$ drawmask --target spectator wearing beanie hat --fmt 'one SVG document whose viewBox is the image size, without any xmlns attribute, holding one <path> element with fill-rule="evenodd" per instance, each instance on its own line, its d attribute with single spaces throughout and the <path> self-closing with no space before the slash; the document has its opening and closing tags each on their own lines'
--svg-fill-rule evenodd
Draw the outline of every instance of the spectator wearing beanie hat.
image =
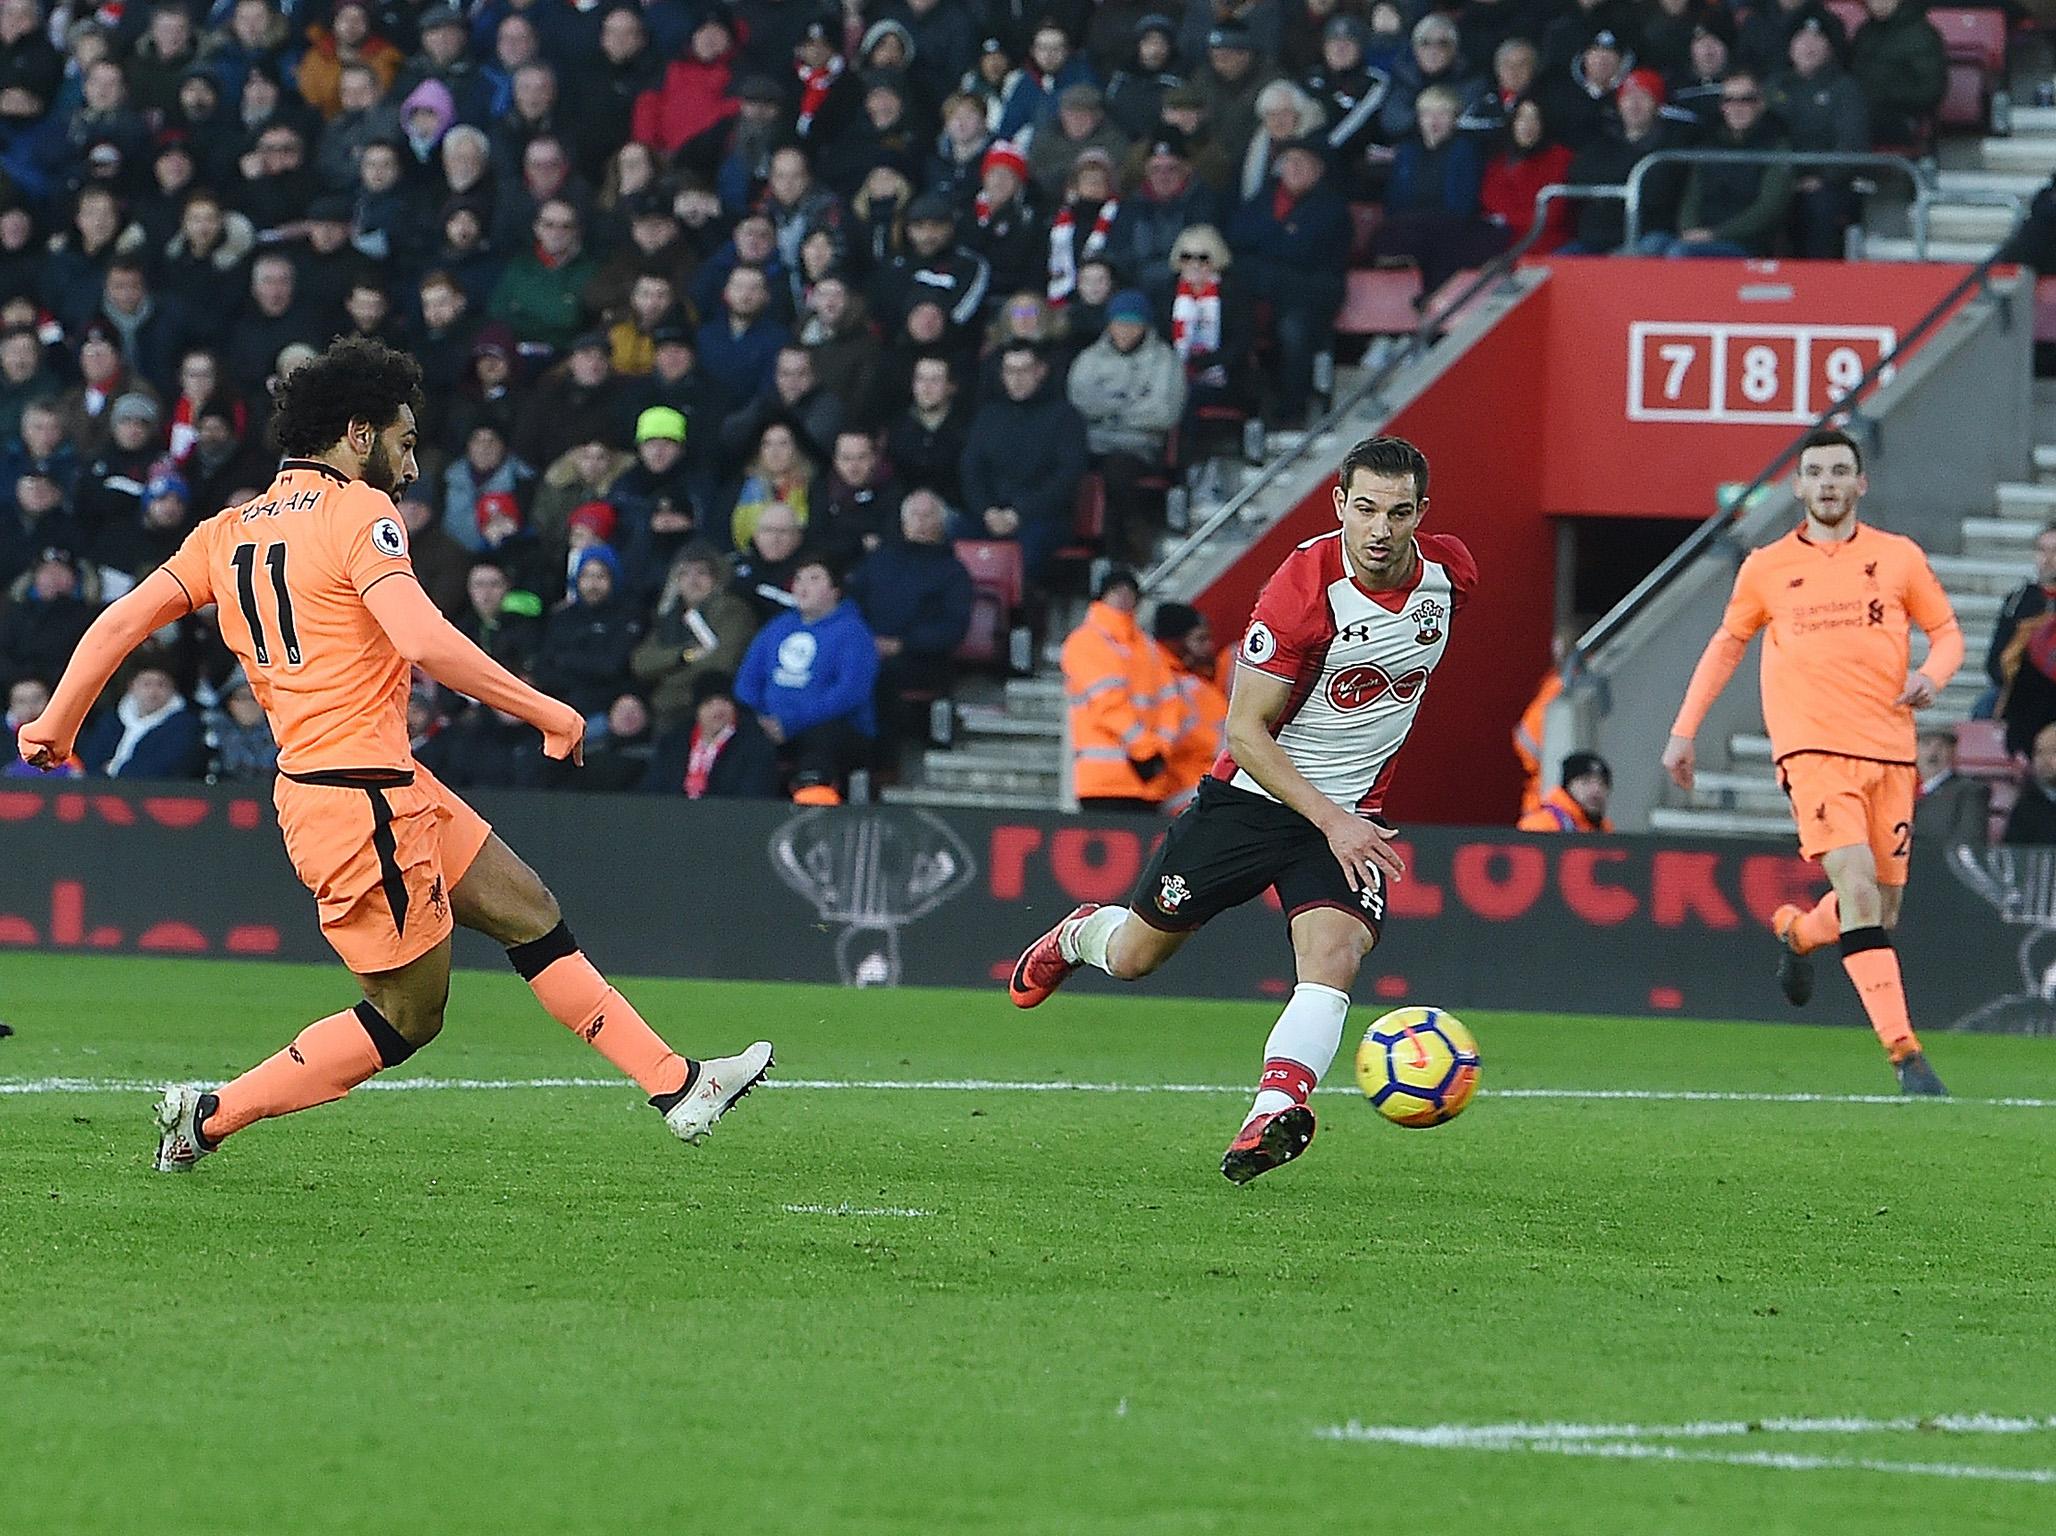
<svg viewBox="0 0 2056 1536">
<path fill-rule="evenodd" d="M 165 446 L 157 405 L 147 397 L 134 393 L 118 397 L 110 409 L 110 439 L 101 453 L 83 467 L 75 489 L 73 506 L 82 524 L 97 531 L 111 522 L 133 524 L 139 519 L 142 489 Z"/>
<path fill-rule="evenodd" d="M 1613 104 L 1623 81 L 1636 66 L 1635 56 L 1624 39 L 1609 27 L 1597 27 L 1571 62 L 1545 75 L 1541 95 L 1556 136 L 1575 153 L 1596 141 L 1613 120 Z M 1648 76 L 1656 85 L 1659 104 L 1662 99 L 1661 76 L 1649 69 Z"/>
<path fill-rule="evenodd" d="M 512 456 L 504 429 L 491 422 L 479 422 L 468 431 L 460 443 L 461 453 L 442 474 L 441 518 L 446 532 L 462 546 L 476 554 L 485 548 L 477 513 L 483 496 L 498 491 L 522 499 L 536 474 L 530 466 Z"/>
<path fill-rule="evenodd" d="M 1141 282 L 1162 307 L 1167 303 L 1173 278 L 1172 257 L 1182 231 L 1197 225 L 1217 227 L 1226 222 L 1221 201 L 1195 170 L 1186 133 L 1166 124 L 1138 149 L 1143 158 L 1134 189 L 1122 197 L 1105 252 L 1118 270 Z"/>
<path fill-rule="evenodd" d="M 612 483 L 635 461 L 632 454 L 611 446 L 609 434 L 595 434 L 568 450 L 546 468 L 530 509 L 528 521 L 536 534 L 554 554 L 561 555 L 568 545 L 571 513 L 586 503 L 607 500 Z"/>
<path fill-rule="evenodd" d="M 974 202 L 973 220 L 966 243 L 989 263 L 994 294 L 1007 294 L 1026 289 L 1039 291 L 1045 282 L 1046 250 L 1042 230 L 1029 201 L 1029 174 L 1025 156 L 1017 145 L 1003 140 L 988 148 L 981 166 L 981 188 Z"/>
<path fill-rule="evenodd" d="M 1587 750 L 1570 753 L 1563 761 L 1559 786 L 1546 793 L 1538 809 L 1521 817 L 1516 828 L 1524 832 L 1559 834 L 1611 834 L 1615 829 L 1606 814 L 1612 783 L 1612 770 L 1604 758 Z"/>
<path fill-rule="evenodd" d="M 1107 78 L 1106 98 L 1108 112 L 1116 127 L 1133 139 L 1144 138 L 1158 128 L 1164 95 L 1184 82 L 1178 68 L 1175 22 L 1150 4 L 1118 1 L 1099 5 L 1088 27 L 1088 50 L 1096 68 Z M 1143 13 L 1115 36 L 1114 21 L 1137 11 Z"/>
<path fill-rule="evenodd" d="M 1187 395 L 1186 377 L 1178 353 L 1153 330 L 1150 302 L 1142 292 L 1130 289 L 1117 294 L 1108 305 L 1106 330 L 1074 363 L 1068 376 L 1067 395 L 1086 422 L 1089 450 L 1106 483 L 1109 527 L 1106 546 L 1113 557 L 1145 565 L 1162 522 L 1162 493 L 1144 489 L 1143 481 L 1163 472 L 1166 441 L 1183 414 Z"/>
<path fill-rule="evenodd" d="M 596 544 L 581 552 L 572 579 L 570 596 L 546 619 L 543 643 L 537 664 L 538 686 L 570 703 L 590 719 L 603 716 L 616 697 L 631 686 L 630 659 L 644 629 L 635 608 L 622 595 L 622 572 L 618 555 L 605 544 Z"/>
<path fill-rule="evenodd" d="M 1617 92 L 1615 125 L 1572 158 L 1568 180 L 1588 184 L 1623 184 L 1636 165 L 1649 154 L 1679 145 L 1683 132 L 1661 117 L 1664 89 L 1652 70 L 1630 71 Z M 1575 216 L 1575 241 L 1561 249 L 1569 253 L 1607 254 L 1620 249 L 1626 233 L 1621 203 L 1606 198 L 1582 201 Z M 1663 240 L 1673 231 L 1682 181 L 1681 168 L 1668 166 L 1653 168 L 1643 179 L 1643 228 L 1653 240 Z"/>
<path fill-rule="evenodd" d="M 1764 88 L 1770 112 L 1783 121 L 1794 151 L 1860 153 L 1870 147 L 1869 110 L 1854 78 L 1839 63 L 1833 40 L 1819 16 L 1808 15 L 1793 29 L 1788 43 L 1789 65 L 1771 76 Z M 1800 167 L 1792 220 L 1793 254 L 1803 258 L 1839 260 L 1844 256 L 1844 234 L 1860 209 L 1848 172 Z"/>
<path fill-rule="evenodd" d="M 1715 6 L 1694 12 L 1689 38 L 1687 64 L 1668 77 L 1668 99 L 1673 111 L 1692 128 L 1695 139 L 1709 133 L 1719 125 L 1721 85 L 1733 61 L 1736 34 L 1733 21 L 1725 11 Z"/>
<path fill-rule="evenodd" d="M 694 537 L 698 526 L 700 499 L 686 451 L 690 428 L 685 415 L 670 406 L 651 406 L 638 414 L 635 431 L 635 461 L 611 485 L 608 498 L 621 513 L 622 532 L 617 542 L 623 549 L 633 588 L 638 597 L 654 597 L 678 551 Z"/>
<path fill-rule="evenodd" d="M 513 589 L 546 599 L 558 589 L 556 568 L 526 524 L 520 504 L 512 492 L 492 491 L 478 496 L 475 512 L 475 526 L 480 547 L 478 552 L 496 561 L 507 575 Z"/>
<path fill-rule="evenodd" d="M 619 552 L 613 545 L 620 518 L 614 506 L 607 501 L 595 500 L 580 504 L 570 515 L 566 536 L 568 551 L 566 574 L 566 594 L 575 596 L 577 573 L 585 553 L 596 548 L 605 548 L 615 555 L 617 587 L 623 581 Z"/>
</svg>

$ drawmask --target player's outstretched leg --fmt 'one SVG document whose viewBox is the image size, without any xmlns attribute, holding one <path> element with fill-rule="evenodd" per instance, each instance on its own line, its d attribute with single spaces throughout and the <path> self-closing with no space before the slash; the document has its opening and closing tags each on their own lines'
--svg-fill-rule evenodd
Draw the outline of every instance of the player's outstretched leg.
<svg viewBox="0 0 2056 1536">
<path fill-rule="evenodd" d="M 291 1044 L 213 1093 L 186 1086 L 168 1088 L 155 1110 L 161 1135 L 154 1166 L 160 1171 L 186 1172 L 215 1150 L 223 1140 L 257 1122 L 335 1101 L 380 1071 L 401 1064 L 440 1031 L 449 975 L 449 940 L 397 970 L 358 978 L 367 995 L 362 1003 L 305 1027 Z"/>
<path fill-rule="evenodd" d="M 1119 980 L 1138 980 L 1159 968 L 1190 936 L 1190 932 L 1160 929 L 1138 917 L 1128 908 L 1087 903 L 1079 906 L 1037 940 L 1019 959 L 1009 981 L 1009 997 L 1016 1007 L 1032 1008 L 1044 1001 L 1079 967 L 1087 965 Z"/>
<path fill-rule="evenodd" d="M 1772 927 L 1780 948 L 1776 975 L 1782 993 L 1793 1006 L 1804 1007 L 1811 999 L 1815 977 L 1812 952 L 1838 942 L 1841 930 L 1839 898 L 1832 889 L 1813 907 L 1806 910 L 1792 904 L 1780 905 L 1773 914 Z"/>
<path fill-rule="evenodd" d="M 1299 981 L 1266 1042 L 1263 1066 L 1257 1093 L 1241 1127 L 1223 1157 L 1222 1172 L 1232 1183 L 1243 1184 L 1297 1157 L 1309 1147 L 1317 1126 L 1308 1100 L 1339 1049 L 1350 1001 L 1347 989 L 1376 936 L 1355 912 L 1324 905 L 1300 912 L 1290 923 Z"/>
<path fill-rule="evenodd" d="M 455 921 L 491 936 L 506 946 L 509 960 L 553 1018 L 584 1040 L 641 1088 L 675 1134 L 690 1144 L 702 1142 L 722 1115 L 765 1077 L 773 1063 L 772 1044 L 761 1040 L 732 1056 L 695 1060 L 675 1052 L 583 955 L 544 882 L 495 835 L 489 838 L 451 893 Z"/>
<path fill-rule="evenodd" d="M 1927 1062 L 1920 1041 L 1912 1028 L 1900 963 L 1886 927 L 1887 919 L 1897 917 L 1898 891 L 1886 896 L 1877 882 L 1875 857 L 1868 846 L 1833 849 L 1821 859 L 1840 896 L 1842 962 L 1874 1031 L 1892 1063 L 1903 1094 L 1946 1097 L 1947 1090 Z"/>
</svg>

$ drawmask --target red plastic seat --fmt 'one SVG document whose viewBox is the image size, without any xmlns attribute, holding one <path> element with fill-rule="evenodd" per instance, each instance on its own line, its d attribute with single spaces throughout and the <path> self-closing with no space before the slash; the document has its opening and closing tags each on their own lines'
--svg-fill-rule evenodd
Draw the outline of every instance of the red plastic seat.
<svg viewBox="0 0 2056 1536">
<path fill-rule="evenodd" d="M 1384 220 L 1384 210 L 1382 204 L 1367 202 L 1356 202 L 1349 205 L 1352 229 L 1352 242 L 1349 260 L 1352 266 L 1367 262 L 1370 258 L 1372 240 Z"/>
<path fill-rule="evenodd" d="M 1947 80 L 1944 97 L 1937 110 L 1937 119 L 1944 127 L 1982 129 L 1987 123 L 1987 77 L 1982 65 L 1952 60 L 1947 67 Z"/>
<path fill-rule="evenodd" d="M 954 542 L 954 553 L 970 574 L 974 589 L 991 592 L 1010 612 L 1022 602 L 1025 590 L 1025 572 L 1019 543 L 1011 540 L 964 539 Z"/>
<path fill-rule="evenodd" d="M 1423 290 L 1419 269 L 1411 266 L 1353 271 L 1348 274 L 1344 301 L 1334 321 L 1337 335 L 1356 337 L 1411 334 L 1422 319 L 1416 306 Z"/>
<path fill-rule="evenodd" d="M 1078 540 L 1096 543 L 1104 533 L 1106 514 L 1106 498 L 1104 481 L 1098 473 L 1089 473 L 1081 480 L 1074 506 L 1073 534 Z"/>
<path fill-rule="evenodd" d="M 1827 0 L 1827 9 L 1842 23 L 1846 33 L 1852 38 L 1869 19 L 1866 7 L 1860 0 Z"/>
<path fill-rule="evenodd" d="M 2037 342 L 2056 341 L 2056 276 L 2037 278 L 2034 295 L 2034 310 L 2035 314 L 2034 337 Z"/>
<path fill-rule="evenodd" d="M 1464 295 L 1479 276 L 1479 269 L 1463 269 L 1454 274 L 1439 287 L 1426 301 L 1422 312 L 1425 319 L 1438 322 L 1443 319 L 1457 299 Z"/>
<path fill-rule="evenodd" d="M 1930 8 L 1926 18 L 1943 39 L 1946 52 L 1952 61 L 1978 65 L 1989 79 L 2001 78 L 2006 70 L 2008 29 L 2004 11 L 1993 8 Z"/>
<path fill-rule="evenodd" d="M 1970 777 L 2012 779 L 2016 766 L 2006 749 L 2004 723 L 1996 720 L 1968 720 L 1957 723 L 1956 730 L 1959 771 Z"/>
</svg>

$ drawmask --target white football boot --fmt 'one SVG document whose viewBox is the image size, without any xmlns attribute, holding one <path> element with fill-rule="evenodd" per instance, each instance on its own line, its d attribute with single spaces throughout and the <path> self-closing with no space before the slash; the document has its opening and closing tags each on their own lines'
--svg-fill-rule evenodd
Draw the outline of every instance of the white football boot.
<svg viewBox="0 0 2056 1536">
<path fill-rule="evenodd" d="M 216 1149 L 202 1140 L 197 1126 L 203 1097 L 212 1097 L 191 1086 L 171 1086 L 154 1108 L 160 1131 L 160 1140 L 154 1163 L 155 1171 L 182 1173 L 191 1171 L 200 1160 Z"/>
<path fill-rule="evenodd" d="M 769 1041 L 758 1041 L 736 1055 L 701 1060 L 694 1080 L 668 1106 L 653 1098 L 651 1102 L 662 1110 L 666 1125 L 687 1144 L 697 1145 L 705 1140 L 718 1120 L 766 1076 L 774 1064 L 773 1047 Z"/>
</svg>

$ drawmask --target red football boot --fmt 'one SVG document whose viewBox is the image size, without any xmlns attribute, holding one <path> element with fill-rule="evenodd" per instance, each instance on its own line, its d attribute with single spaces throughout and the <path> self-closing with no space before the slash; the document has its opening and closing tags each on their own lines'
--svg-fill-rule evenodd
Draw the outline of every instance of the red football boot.
<svg viewBox="0 0 2056 1536">
<path fill-rule="evenodd" d="M 1306 1150 L 1315 1135 L 1316 1121 L 1310 1107 L 1295 1105 L 1248 1121 L 1228 1148 L 1222 1163 L 1222 1174 L 1236 1185 L 1244 1184 L 1294 1159 Z"/>
<path fill-rule="evenodd" d="M 1088 903 L 1080 905 L 1031 945 L 1018 960 L 1009 982 L 1009 997 L 1015 1006 L 1023 1009 L 1035 1007 L 1047 999 L 1079 966 L 1079 962 L 1064 960 L 1059 943 L 1059 936 L 1063 930 L 1099 909 L 1099 904 Z"/>
</svg>

